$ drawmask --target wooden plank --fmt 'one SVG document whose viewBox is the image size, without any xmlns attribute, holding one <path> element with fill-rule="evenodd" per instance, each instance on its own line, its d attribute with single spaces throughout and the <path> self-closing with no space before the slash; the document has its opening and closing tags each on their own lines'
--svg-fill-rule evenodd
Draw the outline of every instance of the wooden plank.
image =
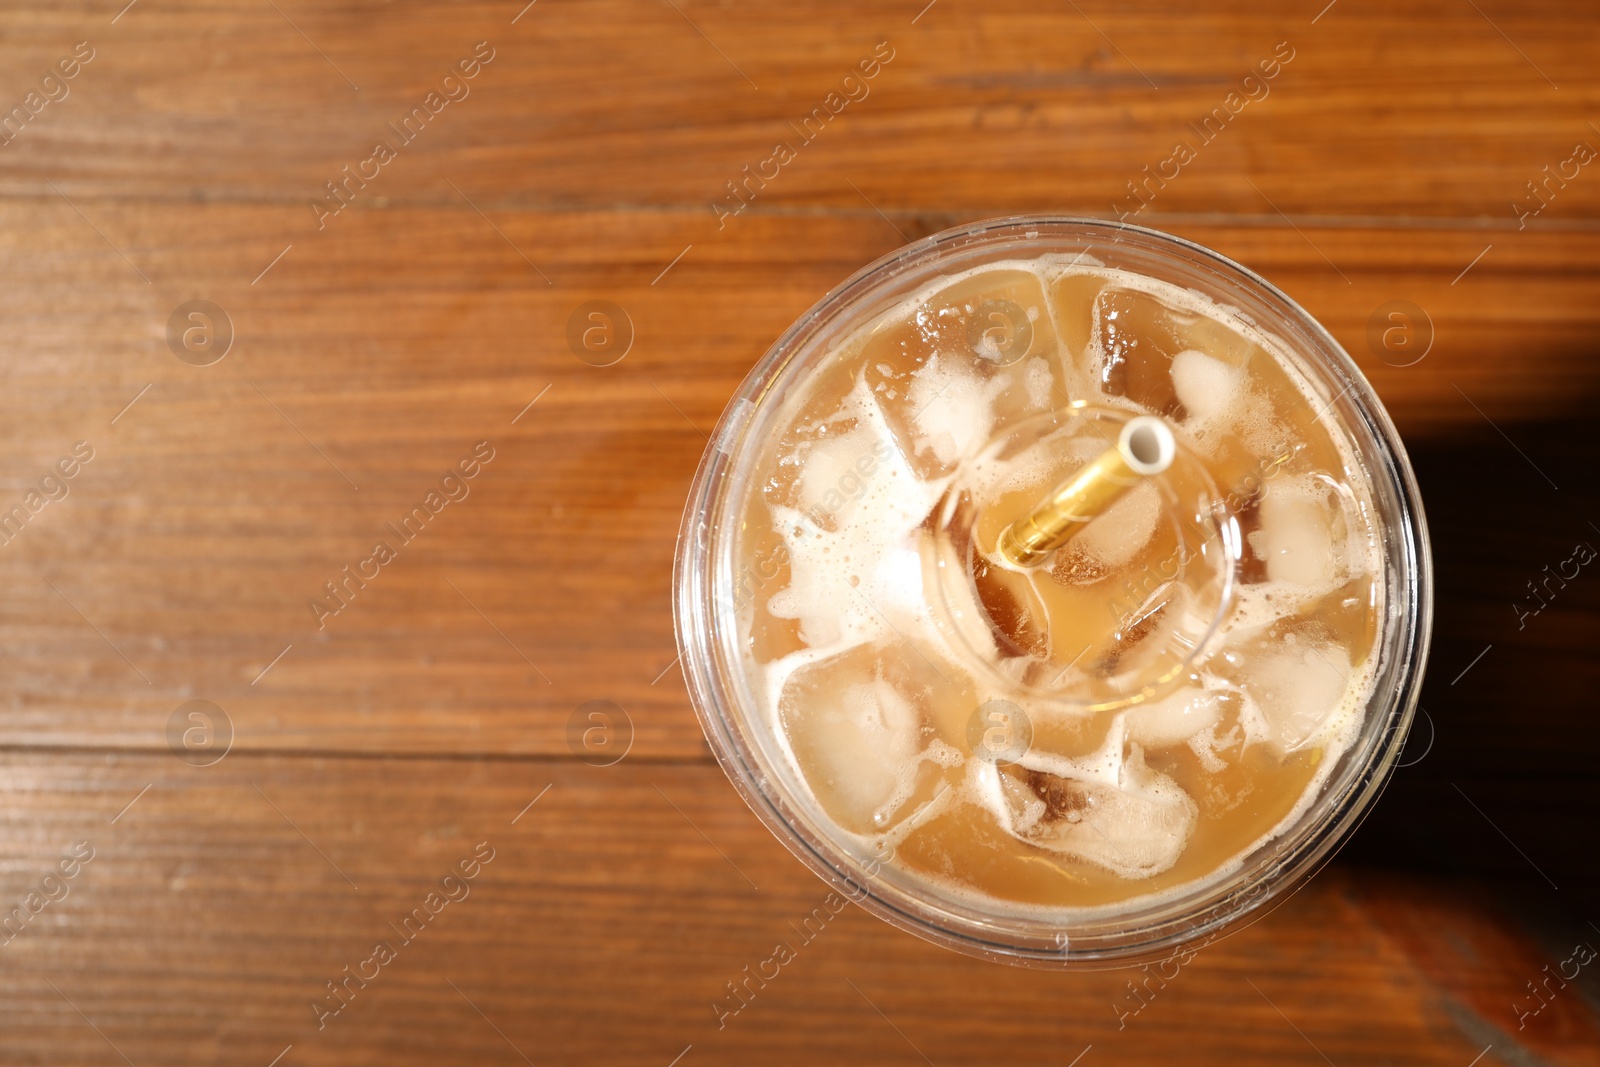
<svg viewBox="0 0 1600 1067">
<path fill-rule="evenodd" d="M 237 753 L 210 768 L 194 769 L 169 758 L 7 754 L 1 775 L 0 903 L 24 900 L 77 841 L 88 842 L 94 855 L 0 952 L 0 1027 L 11 1062 L 116 1062 L 112 1046 L 134 1063 L 268 1062 L 292 1044 L 288 1062 L 313 1065 L 380 1056 L 393 1063 L 437 1062 L 666 1064 L 692 1044 L 684 1063 L 803 1063 L 849 1058 L 884 1063 L 1070 1062 L 1092 1044 L 1095 1062 L 1165 1062 L 1191 1059 L 1195 1047 L 1227 1063 L 1383 1062 L 1462 1066 L 1492 1041 L 1491 1063 L 1515 1063 L 1519 1046 L 1559 1063 L 1593 1063 L 1595 1020 L 1574 988 L 1521 1034 L 1506 1005 L 1542 950 L 1484 904 L 1433 884 L 1330 872 L 1260 924 L 1208 948 L 1163 985 L 1152 978 L 1136 1001 L 1127 987 L 1139 972 L 1060 974 L 990 965 L 932 947 L 848 906 L 804 939 L 797 926 L 828 894 L 739 804 L 715 767 L 628 762 L 603 770 L 562 763 L 248 757 Z M 458 862 L 494 853 L 425 925 L 395 930 Z M 770 956 L 781 941 L 796 954 L 734 1014 L 725 986 Z M 325 985 L 372 956 L 376 942 L 389 941 L 396 957 L 340 1003 Z M 1464 1007 L 1444 1000 L 1443 986 L 1476 991 Z"/>
<path fill-rule="evenodd" d="M 1583 3 L 1309 2 L 1266 15 L 1240 1 L 1188 11 L 1165 4 L 902 3 L 866 11 L 854 4 L 727 5 L 608 2 L 524 6 L 511 0 L 432 6 L 354 2 L 326 9 L 302 2 L 244 7 L 194 0 L 135 6 L 113 23 L 109 4 L 81 2 L 6 14 L 0 100 L 18 104 L 76 41 L 89 40 L 97 55 L 0 155 L 0 193 L 40 195 L 53 180 L 69 194 L 192 199 L 267 199 L 296 204 L 309 226 L 309 203 L 402 121 L 482 39 L 496 56 L 361 195 L 408 202 L 454 202 L 447 180 L 492 206 L 686 205 L 713 218 L 711 205 L 783 141 L 799 154 L 756 198 L 762 205 L 956 209 L 986 214 L 1047 208 L 1107 214 L 1131 205 L 1129 188 L 1187 144 L 1195 159 L 1168 165 L 1147 213 L 1473 217 L 1514 228 L 1513 201 L 1583 140 L 1600 147 L 1593 123 L 1600 100 L 1592 59 L 1600 40 L 1591 8 Z M 1600 216 L 1600 184 L 1587 170 L 1558 189 L 1539 222 L 1563 224 Z M 842 81 L 884 41 L 893 57 L 871 81 L 851 88 Z M 802 123 L 833 94 L 839 113 L 807 134 Z M 1276 56 L 1293 56 L 1269 81 L 1244 82 Z"/>
<path fill-rule="evenodd" d="M 15 357 L 0 367 L 4 499 L 10 508 L 79 440 L 96 450 L 64 500 L 47 506 L 0 555 L 9 596 L 0 623 L 22 665 L 2 680 L 5 742 L 162 748 L 168 715 L 185 699 L 212 699 L 232 716 L 242 748 L 569 754 L 568 720 L 586 700 L 614 700 L 630 714 L 640 753 L 685 757 L 704 752 L 676 670 L 669 610 L 672 552 L 687 484 L 722 407 L 763 349 L 830 286 L 902 239 L 882 217 L 747 216 L 720 236 L 700 218 L 679 213 L 497 213 L 494 227 L 469 209 L 355 211 L 322 238 L 283 251 L 285 207 L 88 200 L 0 206 L 0 275 L 11 297 L 0 318 Z M 1600 246 L 1568 236 L 1531 232 L 1492 250 L 1457 285 L 1451 282 L 1481 247 L 1471 232 L 1267 228 L 1193 224 L 1180 231 L 1257 267 L 1333 326 L 1411 432 L 1438 432 L 1587 407 L 1600 383 L 1587 343 L 1599 324 Z M 1392 298 L 1412 299 L 1432 316 L 1435 348 L 1416 366 L 1388 367 L 1366 347 L 1370 311 Z M 599 297 L 625 307 L 637 340 L 615 367 L 590 367 L 567 349 L 567 320 L 581 302 Z M 215 301 L 233 322 L 233 349 L 212 367 L 179 362 L 165 340 L 173 310 L 195 297 Z M 404 545 L 389 531 L 481 440 L 496 456 L 418 538 Z M 344 578 L 383 538 L 399 557 L 362 588 Z M 350 605 L 330 618 L 309 607 L 338 581 Z M 952 216 L 903 219 L 912 232 L 950 224 Z"/>
<path fill-rule="evenodd" d="M 1590 1064 L 1600 1062 L 1593 972 L 1529 999 L 1590 932 L 1600 860 L 1580 845 L 1595 816 L 1593 701 L 1599 589 L 1586 571 L 1552 589 L 1546 576 L 1599 519 L 1591 409 L 1599 392 L 1600 183 L 1591 164 L 1528 190 L 1600 136 L 1599 19 L 1576 1 L 1318 0 L 1288 8 L 908 0 L 890 7 L 496 0 L 449 5 L 83 1 L 0 10 L 0 117 L 36 109 L 0 152 L 0 511 L 15 505 L 80 440 L 95 457 L 1 552 L 0 910 L 58 895 L 0 945 L 0 1057 L 9 1063 L 707 1063 L 872 1062 Z M 794 928 L 827 894 L 742 805 L 706 752 L 673 662 L 669 577 L 683 494 L 719 412 L 759 353 L 832 285 L 907 239 L 1006 211 L 1123 214 L 1194 239 L 1261 271 L 1329 326 L 1382 394 L 1416 458 L 1436 542 L 1439 620 L 1423 720 L 1394 782 L 1346 856 L 1425 877 L 1335 865 L 1280 910 L 1130 998 L 1138 972 L 1063 975 L 987 965 L 935 948 L 848 907 L 811 939 Z M 483 440 L 495 458 L 323 627 L 307 606 Z M 589 367 L 567 348 L 568 318 L 595 298 L 623 306 L 636 340 L 616 366 Z M 235 341 L 215 366 L 181 363 L 166 340 L 174 310 L 199 298 L 226 309 Z M 482 841 L 496 851 L 469 889 L 410 939 L 394 928 Z M 185 701 L 215 701 L 233 747 L 211 767 L 180 760 Z M 481 40 L 495 55 L 412 139 L 391 131 Z M 384 938 L 397 955 L 319 1030 L 315 1002 Z M 882 41 L 894 54 L 815 137 L 796 129 Z M 1217 131 L 1197 129 L 1282 42 L 1294 57 Z M 1370 342 L 1394 300 L 1418 308 L 1415 364 Z M 582 765 L 581 706 L 616 702 L 605 768 Z M 797 954 L 734 1015 L 727 988 L 782 942 Z M 396 157 L 318 212 L 311 203 L 382 138 Z M 95 50 L 58 100 L 27 98 L 78 40 Z M 782 140 L 796 158 L 716 206 Z M 44 880 L 78 841 L 95 850 L 65 883 Z M 1153 179 L 1181 141 L 1195 157 Z M 1531 617 L 1530 581 L 1550 600 Z"/>
</svg>

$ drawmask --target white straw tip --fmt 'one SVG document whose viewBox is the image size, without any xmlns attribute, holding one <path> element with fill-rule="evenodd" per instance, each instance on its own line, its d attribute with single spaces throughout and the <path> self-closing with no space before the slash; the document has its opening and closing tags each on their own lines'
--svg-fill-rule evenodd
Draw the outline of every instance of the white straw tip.
<svg viewBox="0 0 1600 1067">
<path fill-rule="evenodd" d="M 1118 439 L 1118 449 L 1129 468 L 1141 475 L 1148 476 L 1162 473 L 1168 469 L 1175 458 L 1176 446 L 1174 435 L 1165 421 L 1155 416 L 1138 416 L 1124 425 Z"/>
</svg>

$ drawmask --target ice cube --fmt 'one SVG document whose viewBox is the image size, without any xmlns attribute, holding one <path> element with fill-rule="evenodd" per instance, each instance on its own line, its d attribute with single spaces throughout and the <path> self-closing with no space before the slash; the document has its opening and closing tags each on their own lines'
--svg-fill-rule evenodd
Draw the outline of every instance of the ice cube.
<svg viewBox="0 0 1600 1067">
<path fill-rule="evenodd" d="M 1244 741 L 1243 729 L 1235 722 L 1227 732 L 1219 733 L 1217 725 L 1213 725 L 1190 737 L 1187 742 L 1188 747 L 1198 760 L 1206 773 L 1215 775 L 1227 768 L 1228 762 L 1220 753 L 1239 747 Z"/>
<path fill-rule="evenodd" d="M 910 695 L 901 691 L 882 674 L 869 649 L 845 654 L 801 669 L 790 678 L 781 699 L 780 714 L 794 755 L 821 804 L 838 823 L 860 833 L 874 830 L 874 816 L 895 798 L 909 772 L 916 770 L 914 758 L 921 747 L 920 718 Z"/>
<path fill-rule="evenodd" d="M 1055 334 L 1040 277 L 1027 270 L 994 270 L 954 282 L 907 309 L 889 314 L 862 343 L 861 351 L 867 383 L 893 437 L 920 477 L 931 479 L 944 476 L 989 439 L 997 423 L 1067 404 L 1057 362 Z"/>
<path fill-rule="evenodd" d="M 913 454 L 920 459 L 931 456 L 932 469 L 942 472 L 953 468 L 959 460 L 973 453 L 989 439 L 995 420 L 995 401 L 1010 383 L 990 376 L 971 362 L 954 356 L 935 353 L 912 375 L 908 391 Z"/>
<path fill-rule="evenodd" d="M 879 471 L 884 462 L 892 458 L 893 442 L 873 431 L 878 428 L 863 422 L 845 434 L 819 440 L 806 453 L 797 480 L 797 501 L 799 508 L 825 527 L 834 528 L 849 521 L 850 513 L 865 494 L 869 482 Z"/>
<path fill-rule="evenodd" d="M 810 382 L 788 432 L 767 442 L 766 451 L 757 466 L 765 471 L 761 497 L 766 503 L 790 507 L 799 507 L 800 492 L 799 483 L 807 468 L 810 453 L 817 444 L 830 442 L 849 433 L 857 427 L 862 406 L 858 397 L 859 373 L 841 373 L 836 370 L 817 376 Z"/>
<path fill-rule="evenodd" d="M 806 510 L 771 504 L 771 528 L 782 538 L 788 559 L 789 584 L 766 600 L 767 611 L 775 618 L 797 620 L 799 637 L 812 649 L 841 650 L 897 630 L 907 632 L 918 627 L 927 607 L 916 535 L 944 488 L 942 483 L 921 481 L 913 474 L 904 456 L 893 446 L 886 426 L 862 379 L 843 410 L 851 428 L 833 446 L 822 446 L 815 477 L 808 470 L 801 480 L 801 501 L 812 505 Z"/>
<path fill-rule="evenodd" d="M 1287 483 L 1274 486 L 1261 498 L 1258 511 L 1259 528 L 1247 536 L 1253 554 L 1264 563 L 1267 580 L 1286 582 L 1305 589 L 1320 590 L 1331 586 L 1338 573 L 1332 524 L 1335 517 L 1326 490 L 1314 483 L 1310 485 Z"/>
<path fill-rule="evenodd" d="M 1127 713 L 1127 729 L 1129 738 L 1149 748 L 1161 748 L 1183 743 L 1217 723 L 1220 716 L 1219 694 L 1197 686 L 1186 685 L 1162 699 L 1136 706 Z"/>
<path fill-rule="evenodd" d="M 1258 719 L 1257 730 L 1248 732 L 1261 732 L 1281 752 L 1293 751 L 1315 739 L 1346 696 L 1352 672 L 1348 651 L 1337 645 L 1313 645 L 1300 636 L 1293 644 L 1276 651 L 1257 645 L 1241 658 L 1242 688 L 1248 699 L 1247 716 L 1253 711 Z"/>
<path fill-rule="evenodd" d="M 1051 293 L 1057 312 L 1057 320 L 1061 329 L 1060 343 L 1062 360 L 1068 369 L 1069 388 L 1078 387 L 1073 395 L 1088 395 L 1087 382 L 1080 381 L 1081 371 L 1094 362 L 1094 354 L 1090 351 L 1091 325 L 1096 297 L 1108 282 L 1104 275 L 1086 271 L 1068 271 L 1053 284 Z"/>
<path fill-rule="evenodd" d="M 1237 414 L 1236 409 L 1246 382 L 1246 373 L 1242 367 L 1233 365 L 1191 348 L 1177 353 L 1172 359 L 1172 378 L 1175 391 L 1195 429 L 1208 428 Z"/>
<path fill-rule="evenodd" d="M 1178 343 L 1172 319 L 1176 311 L 1154 296 L 1143 291 L 1113 284 L 1102 290 L 1096 298 L 1091 346 L 1098 361 L 1101 387 L 1107 395 L 1127 398 L 1150 412 L 1175 418 L 1181 408 L 1172 379 L 1172 357 L 1185 346 Z"/>
<path fill-rule="evenodd" d="M 1191 311 L 1174 316 L 1172 321 L 1177 339 L 1183 348 L 1205 353 L 1212 358 L 1234 367 L 1243 367 L 1265 353 L 1258 345 L 1240 332 L 1238 328 L 1212 315 L 1203 305 Z"/>
<path fill-rule="evenodd" d="M 907 803 L 930 789 L 929 773 L 950 762 L 953 749 L 938 738 L 929 715 L 947 704 L 965 706 L 971 697 L 910 642 L 891 641 L 860 646 L 842 654 L 802 665 L 786 678 L 777 709 L 791 752 L 823 809 L 845 829 L 859 833 L 879 833 L 895 825 L 920 805 Z"/>
<path fill-rule="evenodd" d="M 1187 794 L 1169 777 L 1148 767 L 1137 743 L 1124 754 L 1124 719 L 1120 715 L 1099 752 L 1076 760 L 1032 750 L 1004 771 L 988 765 L 975 773 L 993 776 L 985 795 L 999 809 L 1007 831 L 1038 847 L 1100 866 L 1124 878 L 1146 878 L 1169 869 L 1184 851 L 1199 811 Z"/>
</svg>

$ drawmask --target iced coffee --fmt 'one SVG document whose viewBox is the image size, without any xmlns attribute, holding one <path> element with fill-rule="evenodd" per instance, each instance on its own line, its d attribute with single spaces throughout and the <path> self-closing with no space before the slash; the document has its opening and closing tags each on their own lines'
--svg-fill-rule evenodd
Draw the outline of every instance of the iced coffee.
<svg viewBox="0 0 1600 1067">
<path fill-rule="evenodd" d="M 1249 871 L 1334 794 L 1348 789 L 1353 749 L 1373 745 L 1373 716 L 1392 716 L 1394 619 L 1414 611 L 1415 589 L 1395 580 L 1393 478 L 1335 393 L 1290 340 L 1245 308 L 1085 248 L 1030 247 L 1025 237 L 969 266 L 954 256 L 849 321 L 815 333 L 805 373 L 769 381 L 755 400 L 767 417 L 740 451 L 742 497 L 725 501 L 723 577 L 706 601 L 742 705 L 740 733 L 794 795 L 784 798 L 841 857 L 876 857 L 869 872 L 904 893 L 966 913 L 1057 923 L 1175 907 Z M 1134 423 L 1155 423 L 1171 455 L 1037 552 L 1019 554 L 1006 538 L 1053 494 L 1128 442 Z"/>
</svg>

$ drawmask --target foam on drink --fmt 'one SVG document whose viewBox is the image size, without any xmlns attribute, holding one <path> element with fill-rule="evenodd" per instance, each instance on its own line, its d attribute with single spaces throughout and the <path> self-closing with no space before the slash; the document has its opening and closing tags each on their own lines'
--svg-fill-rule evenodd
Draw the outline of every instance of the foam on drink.
<svg viewBox="0 0 1600 1067">
<path fill-rule="evenodd" d="M 928 286 L 847 338 L 783 409 L 759 464 L 761 490 L 748 500 L 737 554 L 761 587 L 731 608 L 754 694 L 779 752 L 825 815 L 869 852 L 893 848 L 896 871 L 995 908 L 1112 909 L 1221 875 L 1299 816 L 1357 733 L 1374 683 L 1372 647 L 1383 605 L 1368 481 L 1336 422 L 1283 345 L 1228 309 L 1168 284 L 1076 259 L 1048 257 L 986 265 Z M 1246 545 L 1224 625 L 1176 680 L 1148 699 L 1092 711 L 1042 695 L 1020 675 L 1029 660 L 984 626 L 971 644 L 953 639 L 931 582 L 935 510 L 962 486 L 1025 509 L 1058 478 L 1063 455 L 1082 463 L 1104 445 L 1091 437 L 1001 456 L 991 441 L 1021 419 L 1072 405 L 1165 417 L 1226 502 Z M 1072 645 L 1111 626 L 1104 606 L 1119 589 L 1136 598 L 1161 554 L 1175 551 L 1160 495 L 1141 485 L 1097 518 L 1021 589 L 1024 642 L 1071 678 L 1138 663 L 1139 641 L 1183 640 L 1197 607 L 1180 599 L 1129 646 L 1084 665 L 1067 664 Z M 983 758 L 970 739 L 975 711 L 998 699 L 1025 709 L 1033 743 L 1011 763 Z M 997 621 L 1002 609 L 973 602 L 968 617 Z"/>
</svg>

